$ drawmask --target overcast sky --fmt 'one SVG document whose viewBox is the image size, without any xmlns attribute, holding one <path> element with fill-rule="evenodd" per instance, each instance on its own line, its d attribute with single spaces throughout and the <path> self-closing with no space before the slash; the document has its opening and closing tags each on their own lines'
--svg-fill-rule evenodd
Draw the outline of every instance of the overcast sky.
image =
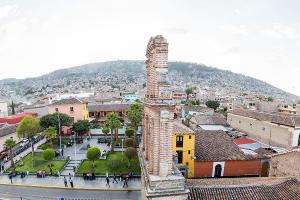
<svg viewBox="0 0 300 200">
<path fill-rule="evenodd" d="M 169 60 L 196 62 L 248 75 L 265 81 L 300 96 L 300 1 L 296 0 L 182 0 L 153 0 L 149 1 L 135 0 L 80 0 L 0 0 L 0 79 L 7 78 L 22 78 L 40 75 L 59 69 L 94 62 L 122 59 L 145 59 L 145 48 L 151 35 L 163 34 L 169 41 Z"/>
</svg>

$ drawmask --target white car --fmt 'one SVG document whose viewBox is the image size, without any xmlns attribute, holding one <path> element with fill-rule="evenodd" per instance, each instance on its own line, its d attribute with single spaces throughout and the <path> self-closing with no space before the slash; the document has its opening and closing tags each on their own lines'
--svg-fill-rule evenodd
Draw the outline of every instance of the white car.
<svg viewBox="0 0 300 200">
<path fill-rule="evenodd" d="M 28 139 L 24 139 L 20 142 L 20 146 L 23 147 L 30 142 Z"/>
</svg>

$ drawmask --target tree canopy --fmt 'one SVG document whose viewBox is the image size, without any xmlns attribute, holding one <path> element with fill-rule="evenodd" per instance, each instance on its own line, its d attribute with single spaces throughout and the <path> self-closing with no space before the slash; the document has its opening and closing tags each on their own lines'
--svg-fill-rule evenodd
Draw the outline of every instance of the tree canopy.
<svg viewBox="0 0 300 200">
<path fill-rule="evenodd" d="M 52 113 L 54 114 L 49 114 L 42 117 L 41 116 L 40 123 L 41 127 L 44 129 L 46 129 L 50 127 L 54 127 L 57 131 L 59 128 L 59 120 L 60 122 L 60 126 L 70 126 L 72 123 L 72 118 L 69 116 L 63 113 Z"/>
<path fill-rule="evenodd" d="M 134 140 L 137 141 L 137 134 L 136 134 L 138 127 L 140 124 L 142 120 L 143 110 L 142 104 L 138 103 L 134 103 L 132 104 L 131 104 L 129 109 L 127 113 L 127 116 L 131 124 L 134 128 L 135 129 L 134 136 Z"/>
<path fill-rule="evenodd" d="M 51 146 L 52 146 L 52 141 L 57 137 L 57 133 L 54 127 L 50 127 L 48 128 L 44 131 L 44 135 L 47 141 L 49 141 Z"/>
<path fill-rule="evenodd" d="M 128 127 L 125 131 L 126 136 L 128 137 L 132 137 L 133 136 L 135 131 L 134 128 L 129 127 L 129 129 Z"/>
<path fill-rule="evenodd" d="M 217 109 L 220 105 L 221 104 L 217 101 L 213 100 L 209 100 L 206 102 L 206 106 L 215 110 L 217 110 Z"/>
<path fill-rule="evenodd" d="M 109 133 L 109 127 L 106 127 L 106 126 L 102 128 L 102 133 L 107 134 Z"/>
<path fill-rule="evenodd" d="M 12 150 L 15 145 L 16 145 L 16 141 L 12 138 L 7 138 L 9 139 L 6 139 L 4 144 L 5 148 L 9 150 L 10 154 L 10 158 L 12 169 L 13 167 L 13 172 L 15 172 L 15 164 L 13 158 L 14 158 Z"/>
<path fill-rule="evenodd" d="M 19 138 L 33 138 L 35 135 L 41 131 L 41 129 L 40 125 L 39 120 L 30 116 L 25 116 L 19 124 L 16 131 Z"/>
<path fill-rule="evenodd" d="M 130 166 L 130 160 L 134 158 L 137 154 L 137 152 L 135 148 L 133 147 L 129 147 L 125 149 L 124 153 L 125 155 L 128 159 L 128 166 Z"/>
<path fill-rule="evenodd" d="M 78 133 L 79 135 L 83 135 L 87 133 L 90 129 L 91 125 L 89 121 L 87 120 L 81 120 L 77 121 L 77 122 L 73 124 L 73 128 L 72 128 L 74 132 Z"/>
<path fill-rule="evenodd" d="M 43 151 L 43 158 L 46 160 L 51 161 L 55 156 L 56 155 L 54 150 L 52 149 L 47 149 Z"/>
<path fill-rule="evenodd" d="M 99 148 L 95 147 L 92 147 L 88 149 L 87 154 L 87 158 L 92 161 L 93 161 L 93 168 L 94 166 L 94 161 L 98 159 L 99 159 L 99 158 L 101 154 L 101 152 Z"/>
<path fill-rule="evenodd" d="M 130 147 L 135 147 L 134 139 L 132 138 L 127 138 L 125 141 L 125 146 Z"/>
</svg>

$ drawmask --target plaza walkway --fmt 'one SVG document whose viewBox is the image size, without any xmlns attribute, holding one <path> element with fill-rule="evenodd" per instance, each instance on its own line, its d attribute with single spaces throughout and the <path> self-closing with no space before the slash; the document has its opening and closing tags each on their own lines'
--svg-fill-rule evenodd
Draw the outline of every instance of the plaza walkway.
<svg viewBox="0 0 300 200">
<path fill-rule="evenodd" d="M 29 186 L 40 186 L 53 187 L 64 188 L 64 180 L 63 176 L 57 177 L 52 177 L 38 178 L 34 175 L 27 175 L 25 178 L 21 179 L 20 176 L 14 177 L 12 180 L 13 184 Z M 105 188 L 109 188 L 106 184 L 106 180 L 105 177 L 97 178 L 93 181 L 85 180 L 81 177 L 72 177 L 72 178 L 74 182 L 74 188 Z M 141 186 L 140 178 L 133 178 L 132 180 L 128 181 L 128 188 L 124 188 L 126 189 L 133 190 L 138 190 L 142 187 Z M 110 177 L 110 188 L 112 189 L 123 189 L 123 185 L 124 181 L 118 181 L 118 183 L 112 183 L 113 179 L 114 178 Z M 3 184 L 11 184 L 11 180 L 9 179 L 8 175 L 1 175 L 0 178 L 0 185 Z M 68 182 L 68 187 L 70 187 L 69 183 Z"/>
</svg>

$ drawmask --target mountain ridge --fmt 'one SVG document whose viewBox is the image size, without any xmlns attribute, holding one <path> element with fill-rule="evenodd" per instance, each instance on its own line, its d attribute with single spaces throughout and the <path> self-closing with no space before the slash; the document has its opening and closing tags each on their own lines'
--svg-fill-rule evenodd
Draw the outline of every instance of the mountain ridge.
<svg viewBox="0 0 300 200">
<path fill-rule="evenodd" d="M 114 88 L 124 89 L 121 82 L 128 84 L 142 85 L 145 81 L 145 63 L 141 60 L 112 60 L 114 61 L 97 62 L 60 69 L 54 71 L 40 76 L 22 79 L 15 79 L 13 78 L 0 80 L 1 95 L 6 96 L 5 92 L 16 90 L 16 95 L 26 95 L 26 92 L 33 93 L 40 92 L 40 94 L 38 95 L 50 93 L 52 92 L 51 87 L 70 88 L 71 83 L 78 85 L 77 89 L 85 89 L 97 87 L 101 86 L 96 84 L 105 84 Z M 169 74 L 172 85 L 185 87 L 189 85 L 204 87 L 208 87 L 214 89 L 221 90 L 225 88 L 229 91 L 238 91 L 237 88 L 242 92 L 253 92 L 261 95 L 278 97 L 292 99 L 298 99 L 298 96 L 285 91 L 263 81 L 252 77 L 230 71 L 208 66 L 203 64 L 199 64 L 190 62 L 174 61 L 169 61 Z M 83 83 L 89 82 L 89 84 L 82 85 Z"/>
</svg>

